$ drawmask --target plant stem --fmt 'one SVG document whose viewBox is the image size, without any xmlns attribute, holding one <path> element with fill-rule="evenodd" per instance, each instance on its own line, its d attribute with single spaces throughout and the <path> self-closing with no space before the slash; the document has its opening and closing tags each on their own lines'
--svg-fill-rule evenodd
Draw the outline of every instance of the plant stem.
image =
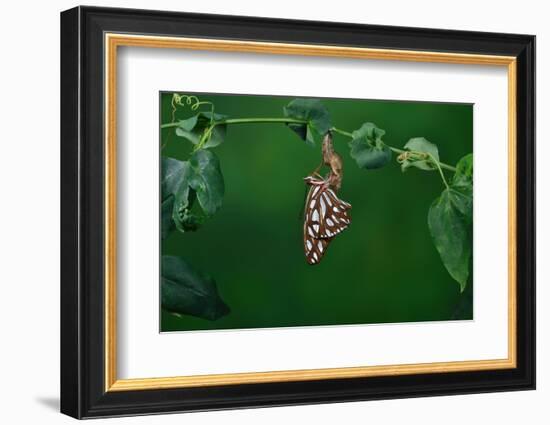
<svg viewBox="0 0 550 425">
<path fill-rule="evenodd" d="M 405 151 L 401 149 L 386 145 L 389 149 L 395 153 L 400 154 L 404 153 Z"/>
<path fill-rule="evenodd" d="M 440 167 L 444 169 L 446 169 L 453 172 L 456 172 L 456 167 L 451 166 L 447 164 L 441 162 L 437 162 Z"/>
<path fill-rule="evenodd" d="M 288 118 L 237 118 L 235 119 L 229 119 L 217 121 L 212 124 L 211 128 L 217 125 L 259 123 L 282 123 L 286 124 L 290 123 L 307 124 L 307 120 Z M 447 164 L 437 161 L 432 156 L 432 159 L 439 169 L 445 169 L 456 173 L 456 168 Z M 338 134 L 351 138 L 354 137 L 352 133 L 333 127 L 330 130 Z M 177 122 L 173 122 L 171 123 L 167 123 L 160 125 L 161 129 L 177 127 L 180 124 Z M 400 154 L 406 152 L 401 149 L 386 145 L 392 152 Z"/>
<path fill-rule="evenodd" d="M 291 118 L 244 118 L 240 119 L 228 119 L 215 122 L 216 125 L 223 124 L 233 124 L 254 123 L 290 123 L 307 124 L 306 120 L 295 119 Z"/>
<path fill-rule="evenodd" d="M 332 127 L 330 130 L 333 132 L 346 136 L 350 138 L 354 137 L 353 136 L 353 134 L 339 129 L 335 127 Z"/>
<path fill-rule="evenodd" d="M 229 119 L 217 121 L 213 123 L 214 126 L 218 125 L 229 124 L 235 124 L 258 123 L 290 123 L 307 124 L 306 120 L 295 119 L 291 118 L 243 118 L 239 119 Z M 162 129 L 176 127 L 180 124 L 177 121 L 172 123 L 168 123 L 160 125 Z"/>
<path fill-rule="evenodd" d="M 441 168 L 446 169 L 453 172 L 456 172 L 456 168 L 450 165 L 437 161 L 432 156 L 432 159 L 437 166 Z M 353 137 L 352 133 L 347 132 L 332 126 L 331 130 L 335 133 L 337 133 L 347 137 L 351 138 Z M 385 144 L 389 149 L 395 153 L 400 154 L 401 154 L 407 151 Z"/>
<path fill-rule="evenodd" d="M 440 174 L 442 180 L 447 190 L 448 188 L 449 190 L 449 186 L 446 180 L 442 170 L 441 164 L 434 158 L 432 154 L 428 153 L 428 155 L 430 158 L 436 165 Z"/>
</svg>

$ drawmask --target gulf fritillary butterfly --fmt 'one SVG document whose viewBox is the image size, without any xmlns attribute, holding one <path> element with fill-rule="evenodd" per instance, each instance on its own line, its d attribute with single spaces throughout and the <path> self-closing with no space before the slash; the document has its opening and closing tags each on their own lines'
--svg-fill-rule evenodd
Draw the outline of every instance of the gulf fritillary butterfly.
<svg viewBox="0 0 550 425">
<path fill-rule="evenodd" d="M 305 208 L 304 231 L 304 245 L 306 260 L 311 266 L 319 263 L 333 238 L 342 231 L 346 229 L 351 221 L 351 218 L 349 214 L 350 204 L 339 199 L 334 191 L 330 186 L 329 179 L 320 179 L 313 176 L 308 176 L 304 180 L 310 187 L 306 200 Z"/>
</svg>

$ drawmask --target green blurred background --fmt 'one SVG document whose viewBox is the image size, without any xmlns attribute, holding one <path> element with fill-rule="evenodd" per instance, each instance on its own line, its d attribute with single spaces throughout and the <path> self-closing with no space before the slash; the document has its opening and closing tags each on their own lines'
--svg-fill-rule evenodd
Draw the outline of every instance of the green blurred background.
<svg viewBox="0 0 550 425">
<path fill-rule="evenodd" d="M 162 242 L 162 254 L 182 256 L 197 269 L 210 275 L 216 280 L 221 297 L 231 308 L 230 314 L 214 322 L 185 315 L 180 317 L 161 311 L 161 331 L 170 331 L 298 326 L 448 320 L 461 308 L 460 318 L 472 319 L 471 303 L 464 309 L 464 297 L 471 296 L 471 277 L 465 294 L 460 294 L 458 284 L 447 273 L 432 242 L 427 225 L 427 214 L 430 204 L 444 189 L 437 173 L 411 169 L 403 174 L 395 160 L 383 168 L 370 171 L 360 169 L 349 155 L 348 138 L 335 134 L 334 143 L 344 162 L 344 180 L 339 196 L 352 204 L 352 225 L 333 241 L 320 265 L 309 266 L 304 259 L 300 213 L 304 199 L 305 186 L 303 180 L 321 161 L 320 145 L 310 148 L 283 124 L 239 124 L 229 126 L 225 143 L 214 149 L 219 158 L 225 181 L 226 192 L 222 209 L 197 232 L 184 234 L 174 231 Z M 369 120 L 387 131 L 383 141 L 400 149 L 411 137 L 424 137 L 438 145 L 441 160 L 452 165 L 473 149 L 473 105 L 417 102 L 339 99 L 321 99 L 330 112 L 333 125 L 350 133 Z M 201 99 L 213 102 L 217 112 L 233 118 L 258 117 L 283 117 L 283 107 L 295 97 L 195 94 Z M 187 161 L 191 143 L 175 135 L 174 128 L 161 130 L 162 155 Z M 161 93 L 161 123 L 171 122 L 171 93 Z M 176 117 L 180 119 L 195 115 L 189 108 L 179 108 Z"/>
</svg>

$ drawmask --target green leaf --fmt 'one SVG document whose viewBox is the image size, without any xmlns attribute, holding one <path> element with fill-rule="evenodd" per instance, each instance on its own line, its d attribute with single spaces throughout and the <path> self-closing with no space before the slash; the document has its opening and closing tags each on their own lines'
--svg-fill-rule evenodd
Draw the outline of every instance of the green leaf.
<svg viewBox="0 0 550 425">
<path fill-rule="evenodd" d="M 163 156 L 161 159 L 161 200 L 164 201 L 171 195 L 175 195 L 182 181 L 185 172 L 186 162 Z"/>
<path fill-rule="evenodd" d="M 428 225 L 436 248 L 439 253 L 444 265 L 449 273 L 460 285 L 461 293 L 466 286 L 469 273 L 469 267 L 472 250 L 472 201 L 471 192 L 465 192 L 452 187 L 443 191 L 441 195 L 432 203 L 428 215 Z"/>
<path fill-rule="evenodd" d="M 382 142 L 382 137 L 386 132 L 372 123 L 368 122 L 363 124 L 360 128 L 352 133 L 352 140 L 349 145 L 351 149 L 350 153 L 351 157 L 355 160 L 360 168 L 369 169 L 374 169 L 379 168 L 385 165 L 391 160 L 392 154 L 390 149 Z"/>
<path fill-rule="evenodd" d="M 165 200 L 161 202 L 161 239 L 165 239 L 173 228 L 174 224 L 172 217 L 174 201 L 174 196 L 171 196 Z"/>
<path fill-rule="evenodd" d="M 190 187 L 190 181 L 193 171 L 188 161 L 180 161 L 168 158 L 171 163 L 178 162 L 178 177 L 172 186 L 166 185 L 167 189 L 170 188 L 170 192 L 173 196 L 171 216 L 176 228 L 182 232 L 198 230 L 197 220 L 193 217 L 197 212 L 190 212 L 194 199 L 194 194 Z"/>
<path fill-rule="evenodd" d="M 181 232 L 196 231 L 206 220 L 206 214 L 195 204 L 196 197 L 196 193 L 190 186 L 192 170 L 187 161 L 186 163 L 188 172 L 177 193 L 176 194 L 172 213 L 172 217 L 177 229 Z"/>
<path fill-rule="evenodd" d="M 188 119 L 179 121 L 175 134 L 186 139 L 195 145 L 199 143 L 204 132 L 213 122 L 220 121 L 227 117 L 224 115 L 208 112 L 201 112 L 196 115 Z M 225 139 L 227 127 L 225 124 L 217 124 L 212 130 L 208 139 L 202 147 L 205 148 L 210 148 L 220 145 Z"/>
<path fill-rule="evenodd" d="M 456 171 L 453 177 L 452 182 L 453 186 L 468 187 L 472 187 L 473 183 L 473 154 L 468 154 L 459 160 L 456 166 Z"/>
<path fill-rule="evenodd" d="M 224 180 L 221 172 L 218 158 L 213 152 L 204 150 L 199 150 L 192 155 L 189 162 L 193 171 L 189 183 L 191 188 L 196 191 L 198 202 L 208 217 L 217 212 L 222 204 L 224 193 Z"/>
<path fill-rule="evenodd" d="M 169 256 L 162 256 L 161 263 L 161 296 L 162 308 L 173 313 L 198 317 L 209 320 L 216 320 L 226 315 L 230 312 L 229 308 L 221 298 L 218 292 L 215 281 L 210 277 L 195 270 L 181 257 Z"/>
<path fill-rule="evenodd" d="M 172 217 L 174 207 L 175 197 L 179 189 L 183 182 L 188 165 L 186 162 L 166 157 L 161 157 L 161 238 L 163 239 L 167 237 L 174 225 Z"/>
<path fill-rule="evenodd" d="M 202 135 L 202 131 L 196 130 L 198 131 L 192 131 L 195 127 L 197 122 L 198 117 L 197 115 L 187 120 L 180 121 L 178 126 L 175 131 L 177 136 L 183 137 L 195 145 L 199 143 L 201 135 Z M 204 130 L 204 128 L 201 129 Z"/>
<path fill-rule="evenodd" d="M 299 98 L 293 100 L 283 109 L 285 117 L 307 121 L 303 124 L 299 123 L 289 123 L 288 126 L 303 140 L 312 146 L 315 142 L 314 134 L 316 133 L 321 136 L 325 135 L 331 128 L 330 117 L 328 110 L 318 99 L 303 99 Z"/>
<path fill-rule="evenodd" d="M 401 162 L 402 171 L 406 171 L 411 166 L 422 170 L 431 171 L 437 169 L 436 165 L 433 162 L 431 157 L 437 161 L 439 161 L 439 155 L 437 146 L 426 139 L 421 137 L 411 139 L 405 144 L 404 148 L 412 154 L 407 155 L 406 159 Z"/>
<path fill-rule="evenodd" d="M 184 120 L 180 120 L 177 128 L 176 129 L 176 133 L 178 130 L 185 131 L 190 131 L 194 129 L 197 123 L 199 115 L 196 115 Z"/>
<path fill-rule="evenodd" d="M 176 193 L 172 216 L 178 230 L 182 232 L 197 230 L 207 219 L 218 211 L 222 204 L 224 193 L 224 182 L 217 156 L 210 150 L 199 150 L 192 155 L 189 161 L 183 162 L 179 185 Z"/>
</svg>

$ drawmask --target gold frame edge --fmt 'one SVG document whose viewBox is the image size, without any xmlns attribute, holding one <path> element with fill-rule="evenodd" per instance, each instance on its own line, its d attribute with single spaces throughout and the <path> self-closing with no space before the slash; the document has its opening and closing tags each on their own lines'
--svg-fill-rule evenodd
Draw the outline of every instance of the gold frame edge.
<svg viewBox="0 0 550 425">
<path fill-rule="evenodd" d="M 516 254 L 517 250 L 516 209 L 516 57 L 505 56 L 435 52 L 298 44 L 152 36 L 106 33 L 104 37 L 105 53 L 105 185 L 105 337 L 105 391 L 125 391 L 280 382 L 384 376 L 407 375 L 419 373 L 439 373 L 504 369 L 515 368 L 517 364 L 516 347 Z M 508 278 L 508 358 L 502 359 L 371 366 L 242 373 L 123 379 L 117 379 L 116 326 L 116 117 L 117 52 L 120 46 L 201 50 L 334 57 L 362 59 L 481 65 L 506 66 L 508 73 Z"/>
</svg>

